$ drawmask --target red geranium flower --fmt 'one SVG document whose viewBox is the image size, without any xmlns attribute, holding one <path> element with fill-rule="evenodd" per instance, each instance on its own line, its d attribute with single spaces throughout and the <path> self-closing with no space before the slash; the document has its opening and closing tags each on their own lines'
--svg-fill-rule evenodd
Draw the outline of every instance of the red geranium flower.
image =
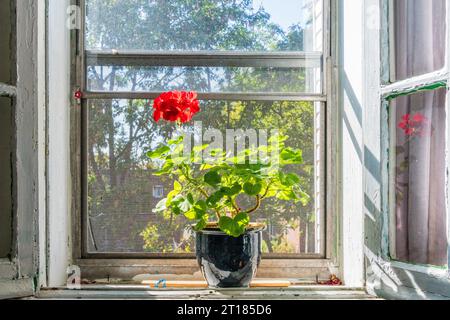
<svg viewBox="0 0 450 320">
<path fill-rule="evenodd" d="M 404 131 L 405 135 L 410 136 L 424 136 L 425 132 L 425 127 L 427 123 L 427 118 L 421 113 L 419 112 L 413 115 L 411 119 L 411 114 L 406 114 L 402 116 L 402 120 L 398 125 L 398 127 Z"/>
<path fill-rule="evenodd" d="M 188 92 L 170 91 L 162 94 L 155 99 L 153 105 L 154 111 L 153 118 L 157 123 L 161 118 L 167 121 L 173 122 L 184 123 L 189 122 L 196 113 L 200 111 L 199 105 L 196 92 Z"/>
</svg>

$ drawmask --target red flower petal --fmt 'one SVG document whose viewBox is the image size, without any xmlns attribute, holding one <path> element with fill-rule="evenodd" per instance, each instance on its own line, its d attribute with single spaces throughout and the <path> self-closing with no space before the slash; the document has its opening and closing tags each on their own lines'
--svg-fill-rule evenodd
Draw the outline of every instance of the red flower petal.
<svg viewBox="0 0 450 320">
<path fill-rule="evenodd" d="M 398 127 L 402 129 L 406 129 L 408 125 L 408 123 L 404 121 L 403 121 L 399 123 L 398 126 Z"/>
<path fill-rule="evenodd" d="M 155 109 L 154 116 L 155 122 L 161 118 L 162 118 L 168 121 L 175 122 L 187 122 L 191 120 L 194 114 L 200 111 L 199 104 L 198 100 L 196 100 L 197 96 L 197 92 L 189 92 L 169 91 L 162 94 L 154 100 L 153 108 Z"/>
<path fill-rule="evenodd" d="M 156 110 L 155 111 L 153 114 L 153 118 L 155 122 L 158 122 L 162 116 L 162 113 L 160 111 Z"/>
<path fill-rule="evenodd" d="M 414 128 L 409 128 L 405 130 L 405 134 L 409 136 L 412 136 L 414 134 L 415 130 Z"/>
<path fill-rule="evenodd" d="M 424 115 L 420 113 L 416 113 L 413 117 L 413 121 L 417 123 L 421 123 L 425 121 L 425 119 L 426 119 Z"/>
</svg>

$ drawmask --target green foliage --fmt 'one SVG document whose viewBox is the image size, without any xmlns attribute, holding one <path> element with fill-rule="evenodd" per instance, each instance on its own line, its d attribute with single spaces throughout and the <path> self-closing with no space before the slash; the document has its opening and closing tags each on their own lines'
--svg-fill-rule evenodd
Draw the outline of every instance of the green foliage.
<svg viewBox="0 0 450 320">
<path fill-rule="evenodd" d="M 169 176 L 174 182 L 173 188 L 163 200 L 155 207 L 155 212 L 166 212 L 177 215 L 183 214 L 186 218 L 196 223 L 195 229 L 200 230 L 206 227 L 207 222 L 215 218 L 219 228 L 230 236 L 237 237 L 243 234 L 250 221 L 250 214 L 258 210 L 263 200 L 275 197 L 280 200 L 298 202 L 306 206 L 310 198 L 302 189 L 300 176 L 291 172 L 286 173 L 282 170 L 288 165 L 294 164 L 299 165 L 303 162 L 301 150 L 285 146 L 286 136 L 279 136 L 277 142 L 258 148 L 247 148 L 229 160 L 224 154 L 205 164 L 196 164 L 191 161 L 196 158 L 194 151 L 189 154 L 179 153 L 183 149 L 183 139 L 172 140 L 166 145 L 162 145 L 146 154 L 160 169 L 156 174 Z M 264 161 L 260 159 L 255 163 L 250 163 L 248 156 L 257 153 L 263 148 L 270 152 L 270 158 Z M 237 205 L 237 198 L 240 194 L 254 199 L 254 206 L 244 208 Z M 171 170 L 164 170 L 168 166 Z"/>
</svg>

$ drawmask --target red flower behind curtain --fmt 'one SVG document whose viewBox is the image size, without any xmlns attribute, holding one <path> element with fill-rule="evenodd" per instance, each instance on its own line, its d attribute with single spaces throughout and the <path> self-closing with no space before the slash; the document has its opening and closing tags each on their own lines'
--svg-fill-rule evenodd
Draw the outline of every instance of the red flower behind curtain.
<svg viewBox="0 0 450 320">
<path fill-rule="evenodd" d="M 419 137 L 423 137 L 426 133 L 426 125 L 428 122 L 427 118 L 421 113 L 419 112 L 411 116 L 411 114 L 406 114 L 402 117 L 402 121 L 398 124 L 398 127 L 404 131 L 405 135 L 412 137 L 419 136 Z"/>
<path fill-rule="evenodd" d="M 184 123 L 189 122 L 196 113 L 200 111 L 199 105 L 199 101 L 197 99 L 197 92 L 190 92 L 170 91 L 162 94 L 155 99 L 153 105 L 154 111 L 153 118 L 157 123 L 161 118 L 167 121 L 180 123 Z"/>
</svg>

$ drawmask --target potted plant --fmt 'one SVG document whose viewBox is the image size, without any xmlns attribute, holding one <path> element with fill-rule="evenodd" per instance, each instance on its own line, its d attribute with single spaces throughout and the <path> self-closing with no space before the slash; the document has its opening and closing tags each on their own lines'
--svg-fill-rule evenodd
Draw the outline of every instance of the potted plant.
<svg viewBox="0 0 450 320">
<path fill-rule="evenodd" d="M 285 146 L 286 136 L 280 135 L 271 137 L 266 145 L 248 147 L 233 155 L 228 154 L 223 150 L 213 148 L 208 144 L 202 144 L 186 151 L 185 137 L 182 135 L 169 140 L 146 154 L 158 170 L 153 174 L 160 176 L 167 176 L 174 181 L 173 188 L 166 197 L 159 202 L 154 211 L 167 213 L 167 216 L 184 215 L 189 221 L 193 222 L 192 227 L 196 234 L 196 256 L 202 272 L 210 287 L 248 287 L 261 260 L 262 234 L 265 224 L 251 222 L 251 217 L 260 207 L 262 202 L 273 197 L 287 201 L 301 202 L 306 205 L 310 197 L 301 189 L 299 175 L 285 170 L 291 165 L 298 165 L 302 163 L 302 151 Z M 163 94 L 154 101 L 154 121 L 162 119 L 180 124 L 189 122 L 200 109 L 195 92 L 178 92 L 174 91 Z"/>
</svg>

